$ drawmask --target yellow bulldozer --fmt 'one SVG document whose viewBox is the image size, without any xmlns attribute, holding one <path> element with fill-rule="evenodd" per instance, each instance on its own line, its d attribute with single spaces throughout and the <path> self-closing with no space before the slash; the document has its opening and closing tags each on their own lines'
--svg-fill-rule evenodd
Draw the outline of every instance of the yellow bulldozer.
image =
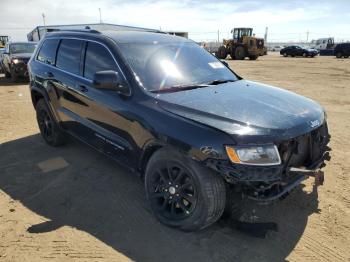
<svg viewBox="0 0 350 262">
<path fill-rule="evenodd" d="M 9 39 L 9 37 L 7 36 L 0 36 L 0 48 L 4 48 Z"/>
<path fill-rule="evenodd" d="M 260 56 L 266 54 L 266 48 L 264 45 L 264 39 L 253 36 L 253 28 L 235 28 L 230 31 L 233 35 L 233 38 L 228 40 L 223 39 L 223 45 L 218 48 L 216 55 L 219 59 L 225 59 L 229 54 L 232 59 L 243 60 L 247 57 L 252 60 L 256 60 Z"/>
</svg>

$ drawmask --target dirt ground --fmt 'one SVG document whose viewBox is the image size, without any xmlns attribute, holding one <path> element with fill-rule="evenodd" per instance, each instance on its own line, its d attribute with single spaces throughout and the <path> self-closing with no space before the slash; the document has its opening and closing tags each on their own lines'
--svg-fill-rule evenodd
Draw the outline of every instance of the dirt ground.
<svg viewBox="0 0 350 262">
<path fill-rule="evenodd" d="M 114 162 L 86 146 L 74 141 L 63 147 L 51 148 L 44 143 L 39 134 L 27 84 L 12 84 L 0 74 L 0 261 L 179 261 L 350 261 L 350 180 L 350 59 L 336 59 L 332 57 L 302 58 L 283 58 L 276 55 L 267 55 L 256 61 L 228 61 L 231 67 L 244 78 L 282 87 L 316 100 L 326 108 L 331 135 L 332 159 L 325 169 L 325 184 L 317 188 L 313 186 L 313 180 L 309 179 L 286 199 L 271 207 L 269 214 L 270 220 L 279 223 L 279 232 L 270 232 L 265 239 L 251 237 L 222 223 L 217 223 L 202 231 L 193 233 L 185 233 L 161 225 L 151 214 L 145 202 L 143 185 L 137 176 L 123 169 Z"/>
</svg>

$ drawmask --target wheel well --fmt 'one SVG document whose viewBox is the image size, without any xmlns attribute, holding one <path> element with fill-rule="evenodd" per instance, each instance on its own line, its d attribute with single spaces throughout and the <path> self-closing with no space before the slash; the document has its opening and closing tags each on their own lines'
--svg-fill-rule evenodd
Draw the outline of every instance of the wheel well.
<svg viewBox="0 0 350 262">
<path fill-rule="evenodd" d="M 34 107 L 36 107 L 36 105 L 39 100 L 44 98 L 44 96 L 40 93 L 38 91 L 32 90 L 31 93 L 32 102 Z"/>
<path fill-rule="evenodd" d="M 148 147 L 147 147 L 142 156 L 140 163 L 140 168 L 141 177 L 145 177 L 144 176 L 146 170 L 147 164 L 152 155 L 158 150 L 162 148 L 162 146 L 160 145 L 153 145 Z"/>
</svg>

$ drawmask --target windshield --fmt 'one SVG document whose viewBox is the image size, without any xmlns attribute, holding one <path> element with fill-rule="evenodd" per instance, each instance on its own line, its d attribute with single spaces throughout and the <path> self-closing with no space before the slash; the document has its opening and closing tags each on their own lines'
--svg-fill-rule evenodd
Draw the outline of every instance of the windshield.
<svg viewBox="0 0 350 262">
<path fill-rule="evenodd" d="M 11 54 L 24 53 L 33 53 L 35 49 L 36 45 L 37 44 L 27 43 L 19 43 L 17 44 L 11 44 L 10 47 L 10 52 Z"/>
<path fill-rule="evenodd" d="M 197 85 L 208 83 L 216 80 L 225 81 L 233 81 L 238 80 L 237 76 L 233 73 L 223 64 L 219 60 L 195 43 L 187 42 L 160 43 L 156 41 L 152 43 L 143 43 L 119 44 L 122 53 L 136 75 L 136 78 L 144 88 L 150 91 L 162 90 L 170 88 L 192 85 Z"/>
</svg>

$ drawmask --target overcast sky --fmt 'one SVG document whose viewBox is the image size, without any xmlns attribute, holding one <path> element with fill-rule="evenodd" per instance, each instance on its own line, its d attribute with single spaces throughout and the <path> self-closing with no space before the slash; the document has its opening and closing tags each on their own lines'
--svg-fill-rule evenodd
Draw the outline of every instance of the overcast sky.
<svg viewBox="0 0 350 262">
<path fill-rule="evenodd" d="M 176 30 L 189 32 L 192 39 L 197 40 L 217 40 L 217 30 L 220 30 L 220 38 L 227 38 L 232 27 L 253 27 L 258 36 L 263 36 L 266 26 L 269 27 L 269 39 L 274 41 L 281 40 L 306 40 L 306 31 L 310 32 L 309 40 L 322 37 L 334 36 L 338 40 L 345 39 L 350 40 L 350 0 L 320 0 L 316 1 L 310 0 L 299 1 L 285 0 L 246 1 L 240 0 L 235 1 L 223 0 L 214 1 L 204 0 L 178 0 L 174 1 L 166 0 L 102 0 L 98 1 L 86 0 L 0 0 L 0 35 L 10 35 L 13 40 L 26 40 L 26 34 L 36 26 L 43 25 L 42 13 L 46 13 L 46 25 L 86 23 L 99 23 L 99 13 L 98 8 L 102 8 L 102 22 L 155 28 L 165 30 Z"/>
</svg>

